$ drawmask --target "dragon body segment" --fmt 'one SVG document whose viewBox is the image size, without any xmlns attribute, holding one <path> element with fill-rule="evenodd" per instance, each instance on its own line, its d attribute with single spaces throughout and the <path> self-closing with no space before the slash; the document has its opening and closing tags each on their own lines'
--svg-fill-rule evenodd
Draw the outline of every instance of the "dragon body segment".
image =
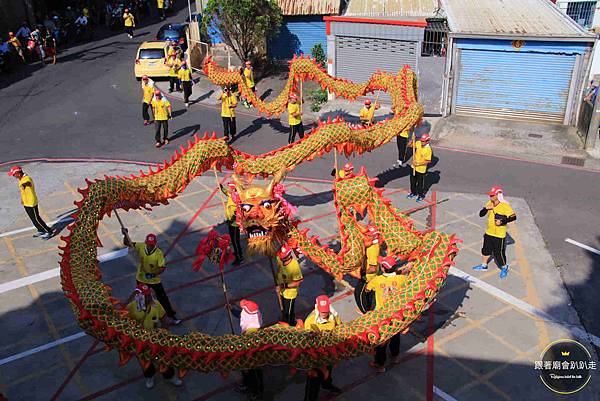
<svg viewBox="0 0 600 401">
<path fill-rule="evenodd" d="M 319 244 L 318 239 L 297 228 L 290 216 L 273 215 L 270 224 L 280 238 L 289 241 L 319 266 L 336 276 L 352 272 L 360 266 L 364 257 L 363 229 L 355 214 L 365 212 L 378 228 L 389 252 L 414 262 L 405 292 L 394 294 L 382 309 L 370 312 L 327 333 L 315 333 L 301 329 L 275 325 L 250 334 L 213 336 L 195 332 L 185 335 L 176 335 L 164 329 L 148 330 L 128 317 L 126 312 L 115 307 L 119 302 L 111 296 L 111 288 L 102 283 L 97 260 L 97 246 L 101 246 L 96 233 L 100 220 L 115 208 L 128 209 L 166 204 L 184 190 L 192 179 L 209 169 L 227 167 L 247 177 L 276 175 L 283 170 L 291 170 L 300 163 L 337 148 L 347 154 L 369 151 L 387 142 L 402 131 L 412 128 L 422 117 L 422 108 L 416 101 L 416 77 L 407 66 L 396 75 L 377 72 L 367 83 L 357 84 L 330 77 L 309 58 L 292 60 L 286 89 L 271 103 L 262 102 L 243 83 L 239 74 L 227 72 L 208 59 L 204 67 L 210 80 L 220 85 L 238 84 L 242 94 L 264 113 L 279 114 L 285 109 L 289 92 L 294 90 L 298 79 L 313 79 L 337 95 L 352 99 L 378 89 L 389 91 L 394 103 L 395 117 L 366 128 L 358 128 L 341 121 L 322 123 L 303 139 L 295 143 L 259 156 L 250 155 L 234 149 L 215 136 L 194 139 L 157 169 L 127 177 L 107 177 L 103 180 L 87 181 L 87 188 L 79 190 L 83 198 L 76 203 L 78 210 L 61 247 L 61 284 L 80 325 L 86 332 L 119 351 L 121 363 L 125 363 L 135 354 L 143 365 L 152 359 L 162 367 L 174 366 L 182 376 L 189 370 L 226 372 L 272 364 L 285 364 L 298 368 L 307 369 L 335 363 L 371 350 L 411 324 L 432 301 L 445 280 L 452 257 L 458 251 L 455 237 L 439 232 L 422 233 L 413 229 L 411 221 L 390 203 L 364 172 L 334 181 L 333 191 L 343 248 L 337 254 Z M 265 190 L 250 193 L 274 202 L 267 208 L 267 203 L 259 203 L 263 209 L 279 207 L 281 200 L 275 196 L 276 187 L 272 185 Z M 256 230 L 249 223 L 251 217 L 258 221 L 264 220 L 265 213 L 248 216 L 237 210 L 244 230 Z"/>
</svg>

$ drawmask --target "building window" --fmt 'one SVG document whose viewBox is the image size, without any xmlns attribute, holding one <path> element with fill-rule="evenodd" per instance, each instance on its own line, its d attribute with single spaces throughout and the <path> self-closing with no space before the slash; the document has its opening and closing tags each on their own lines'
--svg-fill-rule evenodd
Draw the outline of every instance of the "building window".
<svg viewBox="0 0 600 401">
<path fill-rule="evenodd" d="M 422 47 L 422 56 L 446 56 L 447 38 L 449 29 L 445 18 L 435 18 L 426 18 L 427 26 L 424 31 L 424 35 Z"/>
<path fill-rule="evenodd" d="M 569 2 L 567 5 L 566 14 L 570 17 L 576 22 L 580 25 L 585 28 L 591 28 L 597 3 L 597 1 L 584 1 L 582 2 Z"/>
</svg>

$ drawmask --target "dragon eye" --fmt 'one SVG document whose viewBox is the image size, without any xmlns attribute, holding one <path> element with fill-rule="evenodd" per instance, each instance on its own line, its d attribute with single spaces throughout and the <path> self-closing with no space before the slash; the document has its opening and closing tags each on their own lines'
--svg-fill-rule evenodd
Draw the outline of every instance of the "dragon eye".
<svg viewBox="0 0 600 401">
<path fill-rule="evenodd" d="M 270 200 L 265 200 L 261 202 L 261 204 L 264 208 L 269 209 L 270 209 L 272 205 L 272 201 Z"/>
<path fill-rule="evenodd" d="M 248 212 L 252 209 L 253 205 L 249 204 L 242 204 L 241 207 L 244 212 Z"/>
</svg>

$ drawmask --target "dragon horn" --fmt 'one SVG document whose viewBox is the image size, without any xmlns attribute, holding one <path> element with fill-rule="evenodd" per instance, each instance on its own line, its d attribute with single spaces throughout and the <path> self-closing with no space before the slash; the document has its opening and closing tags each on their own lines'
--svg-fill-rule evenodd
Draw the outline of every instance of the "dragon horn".
<svg viewBox="0 0 600 401">
<path fill-rule="evenodd" d="M 272 179 L 268 185 L 266 189 L 269 194 L 273 194 L 272 193 L 274 186 L 283 180 L 285 176 L 287 171 L 286 167 L 282 167 L 280 170 L 275 173 Z"/>
<path fill-rule="evenodd" d="M 232 180 L 234 181 L 236 188 L 237 192 L 240 192 L 244 190 L 245 189 L 245 185 L 243 181 L 237 174 L 233 174 L 232 176 Z"/>
</svg>

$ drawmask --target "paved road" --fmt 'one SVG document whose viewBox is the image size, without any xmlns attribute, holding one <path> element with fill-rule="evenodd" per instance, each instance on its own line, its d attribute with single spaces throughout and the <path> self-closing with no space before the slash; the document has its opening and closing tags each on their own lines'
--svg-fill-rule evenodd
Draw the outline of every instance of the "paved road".
<svg viewBox="0 0 600 401">
<path fill-rule="evenodd" d="M 186 110 L 181 102 L 174 101 L 175 118 L 171 124 L 178 137 L 172 146 L 157 150 L 153 148 L 153 127 L 142 127 L 139 86 L 132 73 L 133 61 L 138 43 L 151 38 L 158 28 L 157 24 L 138 29 L 138 36 L 132 40 L 121 34 L 71 49 L 61 54 L 57 65 L 44 67 L 30 66 L 18 81 L 11 82 L 11 76 L 0 78 L 0 108 L 4 111 L 0 117 L 0 135 L 1 161 L 42 157 L 97 157 L 151 161 L 160 161 L 171 156 L 174 149 L 195 131 L 222 131 L 219 113 L 213 108 L 195 104 Z M 594 318 L 600 311 L 593 293 L 600 285 L 600 256 L 565 242 L 567 237 L 596 248 L 600 248 L 598 201 L 600 197 L 600 174 L 587 171 L 515 161 L 441 149 L 434 149 L 437 160 L 432 176 L 440 178 L 434 187 L 440 191 L 482 193 L 494 184 L 502 184 L 509 196 L 523 197 L 528 202 L 578 311 L 588 330 L 596 335 L 600 335 L 600 321 Z M 241 113 L 238 117 L 238 129 L 243 135 L 234 143 L 239 149 L 256 154 L 284 145 L 288 134 L 279 131 L 279 123 Z M 389 168 L 395 157 L 395 145 L 391 144 L 354 163 L 366 165 L 370 174 L 379 176 L 383 184 L 390 186 L 407 186 L 406 172 Z M 295 175 L 322 178 L 332 165 L 332 156 L 299 166 Z M 184 11 L 170 20 L 183 19 Z"/>
</svg>

